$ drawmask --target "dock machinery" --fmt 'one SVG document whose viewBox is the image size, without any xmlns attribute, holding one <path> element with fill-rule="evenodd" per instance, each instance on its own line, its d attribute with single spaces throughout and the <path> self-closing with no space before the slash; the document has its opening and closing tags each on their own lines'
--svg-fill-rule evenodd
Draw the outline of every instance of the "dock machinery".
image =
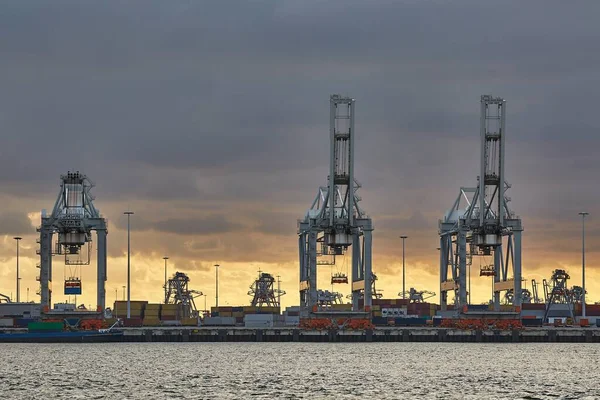
<svg viewBox="0 0 600 400">
<path fill-rule="evenodd" d="M 253 297 L 251 301 L 251 306 L 258 307 L 280 307 L 280 300 L 281 296 L 287 293 L 279 288 L 275 288 L 275 278 L 269 273 L 259 272 L 259 278 L 254 281 L 247 294 Z"/>
<path fill-rule="evenodd" d="M 354 178 L 355 131 L 354 127 L 355 99 L 332 94 L 330 98 L 330 168 L 327 186 L 320 187 L 316 197 L 303 219 L 298 222 L 300 281 L 300 303 L 304 310 L 313 310 L 318 304 L 317 265 L 335 265 L 335 257 L 344 255 L 351 246 L 352 270 L 352 303 L 354 311 L 358 311 L 361 291 L 364 291 L 364 307 L 372 306 L 371 280 L 372 282 L 372 221 L 359 206 L 360 198 L 356 193 L 360 186 Z"/>
<path fill-rule="evenodd" d="M 184 272 L 177 272 L 167 281 L 167 287 L 164 304 L 174 304 L 179 305 L 180 313 L 176 316 L 179 318 L 197 318 L 199 314 L 194 299 L 204 295 L 201 291 L 189 289 L 190 278 Z"/>
<path fill-rule="evenodd" d="M 42 309 L 51 307 L 52 255 L 65 255 L 65 265 L 90 265 L 91 255 L 92 230 L 97 232 L 97 311 L 105 310 L 105 284 L 107 277 L 107 223 L 93 203 L 94 198 L 90 192 L 94 184 L 83 174 L 78 171 L 61 175 L 61 188 L 53 209 L 49 216 L 42 209 L 41 225 L 38 229 L 40 236 L 40 248 L 38 252 L 40 256 L 40 292 Z M 82 257 L 82 252 L 85 245 L 88 245 L 87 256 Z M 53 242 L 54 234 L 58 235 L 57 241 Z"/>
<path fill-rule="evenodd" d="M 462 311 L 467 304 L 467 265 L 474 256 L 489 256 L 494 260 L 490 269 L 493 278 L 493 302 L 495 312 L 500 310 L 500 292 L 513 290 L 513 305 L 521 306 L 522 302 L 521 293 L 521 236 L 523 229 L 520 218 L 511 211 L 508 206 L 509 198 L 504 195 L 510 186 L 505 179 L 505 139 L 506 101 L 501 98 L 484 95 L 481 99 L 480 107 L 481 111 L 480 121 L 481 155 L 478 182 L 475 188 L 461 188 L 458 197 L 452 207 L 439 222 L 440 248 L 440 301 L 442 311 L 447 309 L 448 292 L 453 291 L 458 309 Z M 509 271 L 512 267 L 512 277 L 509 279 Z M 505 247 L 506 255 L 502 255 Z"/>
</svg>

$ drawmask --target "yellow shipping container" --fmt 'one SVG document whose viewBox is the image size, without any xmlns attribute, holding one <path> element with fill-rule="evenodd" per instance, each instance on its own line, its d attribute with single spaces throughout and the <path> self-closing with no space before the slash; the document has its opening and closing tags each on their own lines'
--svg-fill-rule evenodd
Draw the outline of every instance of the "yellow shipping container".
<svg viewBox="0 0 600 400">
<path fill-rule="evenodd" d="M 144 326 L 160 326 L 161 324 L 159 319 L 157 318 L 144 318 L 142 324 Z"/>
<path fill-rule="evenodd" d="M 185 318 L 181 320 L 181 324 L 184 326 L 197 326 L 198 324 L 198 319 L 196 318 Z"/>
<path fill-rule="evenodd" d="M 222 317 L 232 317 L 232 313 L 230 312 L 219 312 L 219 316 Z"/>
<path fill-rule="evenodd" d="M 381 310 L 381 306 L 379 305 L 373 305 L 372 308 L 373 311 L 379 311 Z"/>
<path fill-rule="evenodd" d="M 233 312 L 232 315 L 232 317 L 237 317 L 235 318 L 242 317 L 244 316 L 244 312 Z"/>
<path fill-rule="evenodd" d="M 251 306 L 244 306 L 243 308 L 243 312 L 255 312 L 259 310 L 259 307 Z"/>
</svg>

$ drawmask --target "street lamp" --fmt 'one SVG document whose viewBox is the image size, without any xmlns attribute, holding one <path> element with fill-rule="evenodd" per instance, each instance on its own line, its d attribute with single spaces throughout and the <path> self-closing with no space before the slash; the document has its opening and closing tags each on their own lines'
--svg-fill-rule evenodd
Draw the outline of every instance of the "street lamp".
<svg viewBox="0 0 600 400">
<path fill-rule="evenodd" d="M 123 213 L 127 216 L 127 242 L 128 246 L 127 257 L 127 319 L 131 318 L 130 297 L 130 288 L 131 290 L 130 283 L 130 216 L 134 214 L 132 211 L 127 211 Z"/>
<path fill-rule="evenodd" d="M 164 277 L 164 290 L 165 294 L 164 299 L 164 304 L 168 303 L 167 302 L 167 260 L 170 258 L 166 256 L 163 257 L 164 263 L 164 270 L 165 268 Z"/>
<path fill-rule="evenodd" d="M 22 237 L 18 237 L 14 237 L 14 240 L 16 240 L 17 249 L 16 266 L 16 272 L 17 276 L 16 281 L 16 300 L 18 304 L 20 301 L 20 281 L 19 260 L 19 244 Z"/>
<path fill-rule="evenodd" d="M 220 265 L 219 264 L 215 264 L 216 278 L 216 306 L 218 309 L 218 269 Z"/>
<path fill-rule="evenodd" d="M 207 299 L 207 295 L 205 294 L 203 295 L 204 299 L 204 311 L 206 315 L 207 312 L 207 303 L 206 305 Z"/>
<path fill-rule="evenodd" d="M 402 277 L 403 275 L 402 282 L 402 293 L 403 291 L 402 298 L 404 299 L 406 298 L 405 283 L 405 240 L 409 237 L 404 235 L 399 237 L 402 239 L 402 264 L 403 262 L 402 271 Z"/>
<path fill-rule="evenodd" d="M 585 295 L 586 291 L 585 282 L 585 217 L 590 214 L 587 212 L 581 212 L 578 214 L 582 216 L 582 300 L 581 298 L 582 304 L 582 318 L 586 318 L 586 310 Z"/>
</svg>

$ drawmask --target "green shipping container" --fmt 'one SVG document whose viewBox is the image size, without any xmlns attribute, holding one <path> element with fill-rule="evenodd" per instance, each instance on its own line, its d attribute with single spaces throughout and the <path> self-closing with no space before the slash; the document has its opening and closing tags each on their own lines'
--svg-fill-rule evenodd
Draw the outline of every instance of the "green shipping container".
<svg viewBox="0 0 600 400">
<path fill-rule="evenodd" d="M 28 330 L 34 332 L 45 331 L 43 332 L 62 331 L 65 324 L 62 322 L 29 322 L 28 325 Z"/>
</svg>

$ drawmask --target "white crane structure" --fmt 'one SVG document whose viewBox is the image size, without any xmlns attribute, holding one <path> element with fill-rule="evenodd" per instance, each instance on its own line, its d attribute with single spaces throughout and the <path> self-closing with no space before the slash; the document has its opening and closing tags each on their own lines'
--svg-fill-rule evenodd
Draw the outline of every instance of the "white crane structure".
<svg viewBox="0 0 600 400">
<path fill-rule="evenodd" d="M 40 292 L 42 308 L 50 307 L 51 303 L 52 283 L 52 255 L 64 255 L 66 265 L 89 265 L 91 260 L 92 229 L 97 233 L 97 311 L 103 311 L 105 307 L 105 283 L 107 279 L 107 246 L 106 242 L 107 228 L 106 220 L 101 216 L 99 210 L 95 208 L 90 190 L 94 185 L 86 176 L 78 171 L 61 175 L 61 188 L 52 212 L 49 216 L 42 209 L 41 220 L 41 226 L 37 229 L 40 234 L 38 255 L 40 255 Z M 87 255 L 82 254 L 82 248 L 87 245 Z M 58 235 L 57 241 L 53 244 L 54 233 Z"/>
<path fill-rule="evenodd" d="M 303 219 L 298 222 L 300 282 L 300 303 L 304 310 L 313 310 L 318 303 L 317 265 L 335 265 L 335 257 L 344 255 L 351 246 L 352 270 L 351 274 L 353 311 L 358 311 L 361 294 L 364 290 L 364 307 L 372 306 L 371 280 L 372 282 L 372 221 L 359 206 L 360 197 L 356 193 L 360 186 L 354 177 L 355 131 L 354 127 L 355 99 L 333 94 L 330 98 L 330 168 L 327 186 L 320 187 L 316 197 Z"/>
<path fill-rule="evenodd" d="M 521 306 L 522 300 L 521 279 L 521 236 L 523 229 L 520 218 L 507 207 L 510 200 L 505 194 L 510 186 L 505 179 L 506 100 L 484 94 L 481 98 L 481 114 L 480 123 L 481 149 L 480 170 L 477 186 L 473 188 L 461 188 L 458 197 L 451 208 L 439 223 L 440 247 L 440 301 L 442 310 L 447 310 L 448 292 L 454 292 L 455 303 L 461 311 L 468 304 L 467 295 L 467 266 L 473 256 L 491 257 L 493 262 L 487 266 L 484 275 L 493 276 L 493 302 L 495 312 L 500 310 L 500 292 L 512 290 L 514 306 Z"/>
</svg>

